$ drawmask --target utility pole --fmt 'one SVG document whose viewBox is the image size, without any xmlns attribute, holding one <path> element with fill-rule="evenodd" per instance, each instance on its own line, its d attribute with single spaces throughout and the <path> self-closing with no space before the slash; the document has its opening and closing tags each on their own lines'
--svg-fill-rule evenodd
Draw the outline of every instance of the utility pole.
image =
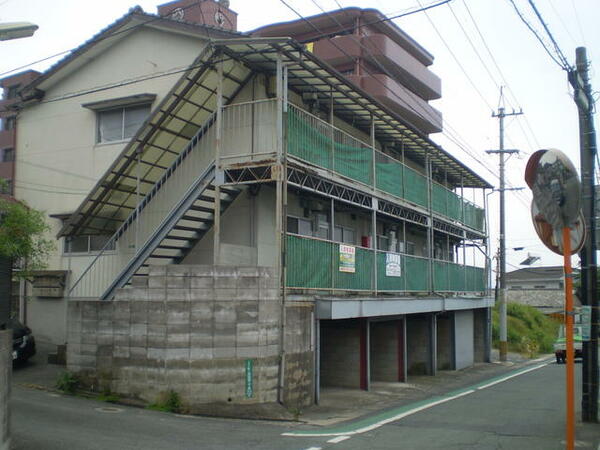
<svg viewBox="0 0 600 450">
<path fill-rule="evenodd" d="M 506 283 L 506 242 L 505 219 L 505 154 L 511 154 L 518 153 L 520 150 L 510 149 L 504 149 L 504 118 L 510 116 L 514 116 L 523 114 L 522 110 L 518 112 L 506 113 L 504 107 L 498 107 L 498 113 L 492 113 L 492 117 L 497 117 L 499 120 L 499 149 L 485 151 L 489 154 L 499 154 L 500 202 L 500 229 L 499 252 L 499 288 L 496 289 L 499 308 L 499 355 L 500 361 L 506 361 L 508 352 L 507 333 Z"/>
<path fill-rule="evenodd" d="M 582 207 L 587 230 L 587 236 L 583 247 L 579 254 L 581 263 L 581 297 L 582 304 L 591 306 L 591 325 L 590 340 L 583 342 L 582 387 L 582 421 L 587 422 L 598 422 L 598 395 L 599 391 L 598 368 L 598 323 L 599 317 L 597 291 L 597 275 L 596 250 L 594 169 L 596 150 L 596 139 L 593 118 L 594 101 L 588 73 L 588 62 L 585 47 L 578 47 L 576 51 L 576 68 L 569 70 L 568 75 L 569 81 L 574 90 L 574 100 L 578 108 L 580 136 L 580 157 L 582 192 Z"/>
</svg>

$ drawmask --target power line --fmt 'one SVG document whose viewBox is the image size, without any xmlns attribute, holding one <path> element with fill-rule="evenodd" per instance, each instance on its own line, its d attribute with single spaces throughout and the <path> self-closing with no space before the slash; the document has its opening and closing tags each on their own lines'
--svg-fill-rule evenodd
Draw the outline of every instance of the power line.
<svg viewBox="0 0 600 450">
<path fill-rule="evenodd" d="M 553 61 L 563 69 L 567 70 L 562 63 L 562 62 L 557 59 L 548 48 L 546 44 L 533 27 L 525 18 L 513 0 L 509 0 L 513 7 L 515 11 L 521 20 L 528 28 L 533 34 L 538 41 L 539 41 L 543 48 Z"/>
<path fill-rule="evenodd" d="M 571 0 L 571 4 L 573 8 L 574 13 L 578 27 L 583 42 L 585 45 L 586 41 L 585 36 L 583 30 L 580 19 L 574 0 Z"/>
<path fill-rule="evenodd" d="M 451 4 L 448 4 L 448 7 L 452 14 L 456 22 L 459 26 L 468 42 L 490 78 L 493 84 L 495 84 L 498 89 L 500 89 L 500 85 L 497 82 L 495 78 L 492 74 L 487 65 L 483 60 L 479 52 L 457 16 Z"/>
<path fill-rule="evenodd" d="M 470 10 L 466 1 L 462 0 L 465 8 L 490 58 L 497 70 L 502 80 L 503 84 L 516 102 L 517 107 L 519 107 L 520 103 L 517 98 L 516 95 L 510 86 L 494 55 L 489 46 Z M 527 115 L 523 115 L 523 118 L 535 143 L 538 148 L 540 147 L 539 142 L 527 117 Z M 523 134 L 526 138 L 528 140 L 524 129 L 520 122 L 520 115 L 517 119 L 522 130 Z"/>
<path fill-rule="evenodd" d="M 550 32 L 549 28 L 543 19 L 533 0 L 528 0 L 530 5 L 534 11 L 539 20 L 551 41 L 560 60 L 562 64 L 564 70 L 569 70 L 570 68 L 568 61 L 562 52 L 552 33 Z"/>
<path fill-rule="evenodd" d="M 458 59 L 455 54 L 447 43 L 442 35 L 439 31 L 427 12 L 425 10 L 425 15 L 431 25 L 438 36 L 465 76 L 473 88 L 478 94 L 491 111 L 494 109 L 483 95 L 466 71 Z M 417 0 L 420 6 L 421 2 Z"/>
<path fill-rule="evenodd" d="M 97 43 L 123 33 L 129 32 L 139 27 L 145 26 L 151 23 L 161 20 L 173 20 L 163 16 L 153 15 L 145 12 L 139 7 L 134 7 L 125 15 L 117 20 L 122 20 L 127 16 L 137 12 L 143 13 L 146 17 L 150 16 L 152 17 L 142 23 L 126 28 L 119 30 L 117 30 L 103 37 L 93 37 L 85 42 L 92 42 Z M 27 68 L 31 66 L 57 57 L 63 55 L 77 51 L 82 46 L 78 46 L 41 59 L 4 72 L 0 73 L 0 78 L 11 73 Z M 203 25 L 201 25 L 205 30 L 208 39 L 211 39 L 210 30 L 210 26 L 207 26 L 205 20 Z M 197 6 L 197 2 L 179 8 L 184 11 L 192 7 Z M 100 31 L 96 36 L 101 35 L 103 31 Z"/>
</svg>

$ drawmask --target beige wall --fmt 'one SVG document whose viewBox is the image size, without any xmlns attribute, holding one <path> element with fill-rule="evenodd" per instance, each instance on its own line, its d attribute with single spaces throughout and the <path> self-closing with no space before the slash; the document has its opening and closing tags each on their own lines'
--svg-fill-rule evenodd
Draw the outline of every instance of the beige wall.
<svg viewBox="0 0 600 450">
<path fill-rule="evenodd" d="M 151 107 L 156 107 L 180 77 L 182 73 L 160 76 L 163 72 L 187 66 L 196 58 L 203 48 L 203 40 L 141 27 L 99 55 L 86 61 L 82 55 L 84 65 L 70 75 L 47 87 L 44 100 L 21 111 L 17 129 L 16 197 L 47 214 L 67 214 L 74 211 L 125 146 L 125 140 L 109 144 L 96 144 L 96 113 L 81 106 L 86 103 L 139 94 L 156 94 L 156 99 Z M 29 303 L 28 315 L 35 321 L 36 334 L 56 344 L 62 344 L 66 339 L 63 321 L 65 310 L 62 302 L 32 299 Z M 89 256 L 63 257 L 62 239 L 51 257 L 48 268 L 71 270 L 70 280 L 75 280 L 93 258 Z M 74 96 L 70 94 L 154 75 L 155 78 Z M 49 236 L 53 238 L 61 227 L 61 220 L 48 218 L 51 229 Z M 54 317 L 52 325 L 42 319 L 49 316 Z"/>
</svg>

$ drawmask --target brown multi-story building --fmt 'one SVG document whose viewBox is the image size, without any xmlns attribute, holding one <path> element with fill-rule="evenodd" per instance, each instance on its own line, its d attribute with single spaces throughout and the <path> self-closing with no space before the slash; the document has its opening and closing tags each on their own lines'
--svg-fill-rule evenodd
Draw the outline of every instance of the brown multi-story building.
<svg viewBox="0 0 600 450">
<path fill-rule="evenodd" d="M 18 94 L 21 88 L 28 84 L 40 75 L 38 71 L 30 70 L 4 78 L 0 80 L 0 86 L 3 90 L 3 95 L 0 102 L 0 178 L 3 182 L 0 185 L 0 191 L 2 194 L 13 195 L 14 190 L 15 170 L 15 163 L 17 114 L 15 108 L 10 108 L 21 100 Z"/>
<path fill-rule="evenodd" d="M 254 36 L 266 37 L 285 36 L 306 44 L 308 49 L 370 95 L 397 113 L 406 121 L 425 134 L 442 132 L 442 114 L 430 105 L 429 101 L 441 98 L 441 80 L 429 69 L 434 57 L 380 12 L 374 9 L 346 8 L 290 22 L 268 25 L 250 33 Z"/>
</svg>

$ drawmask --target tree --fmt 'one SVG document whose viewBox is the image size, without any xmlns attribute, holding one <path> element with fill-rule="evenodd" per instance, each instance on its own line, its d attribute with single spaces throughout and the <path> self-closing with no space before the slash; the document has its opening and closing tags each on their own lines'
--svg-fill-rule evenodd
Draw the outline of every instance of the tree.
<svg viewBox="0 0 600 450">
<path fill-rule="evenodd" d="M 28 207 L 23 203 L 12 200 L 0 199 L 0 256 L 11 261 L 21 269 L 18 273 L 19 277 L 27 277 L 34 270 L 46 268 L 46 261 L 50 253 L 55 247 L 53 241 L 44 236 L 51 229 L 45 221 L 43 213 Z"/>
</svg>

